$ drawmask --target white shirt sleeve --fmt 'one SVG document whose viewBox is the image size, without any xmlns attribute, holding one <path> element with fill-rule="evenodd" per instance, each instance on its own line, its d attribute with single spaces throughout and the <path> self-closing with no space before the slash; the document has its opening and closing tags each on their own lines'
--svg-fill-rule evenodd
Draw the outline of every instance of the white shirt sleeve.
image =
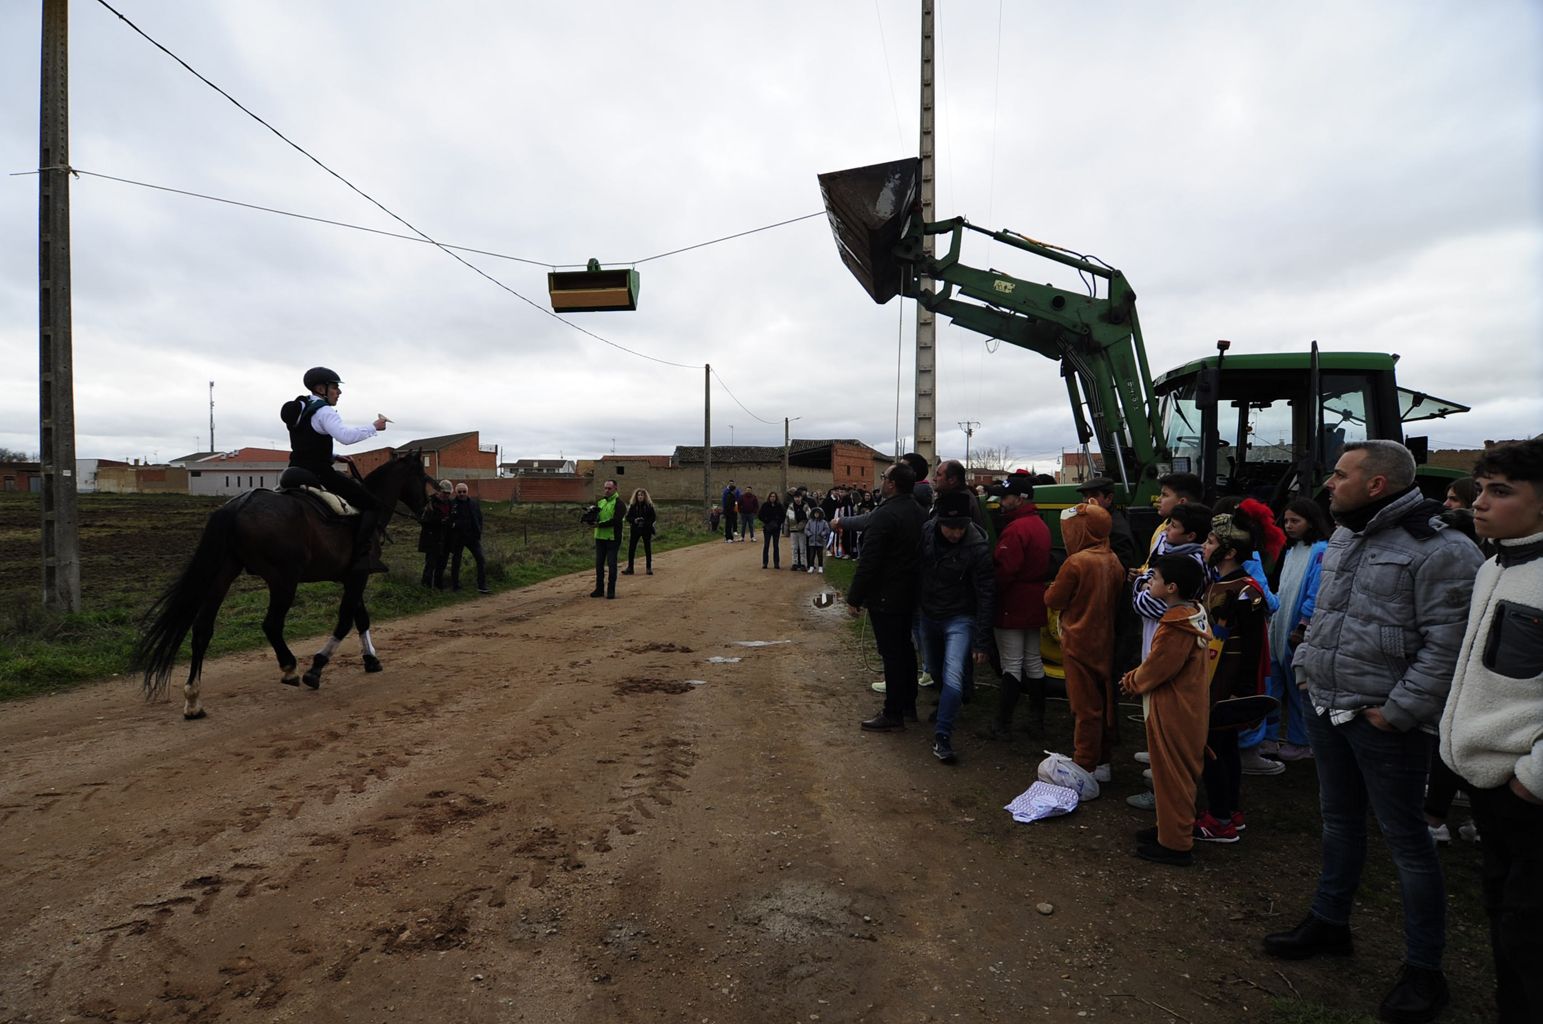
<svg viewBox="0 0 1543 1024">
<path fill-rule="evenodd" d="M 317 433 L 329 435 L 342 444 L 353 444 L 374 436 L 378 433 L 373 425 L 358 427 L 350 427 L 343 423 L 335 407 L 328 405 L 318 410 L 311 418 L 311 426 Z"/>
</svg>

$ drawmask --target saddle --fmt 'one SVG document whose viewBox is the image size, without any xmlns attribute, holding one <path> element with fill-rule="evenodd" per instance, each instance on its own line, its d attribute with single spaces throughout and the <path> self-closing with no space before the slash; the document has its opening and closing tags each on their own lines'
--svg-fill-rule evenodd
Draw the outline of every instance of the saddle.
<svg viewBox="0 0 1543 1024">
<path fill-rule="evenodd" d="M 279 481 L 278 492 L 310 500 L 318 504 L 324 512 L 338 518 L 350 518 L 359 516 L 358 510 L 339 496 L 320 487 L 315 475 L 306 469 L 292 466 L 284 470 Z"/>
</svg>

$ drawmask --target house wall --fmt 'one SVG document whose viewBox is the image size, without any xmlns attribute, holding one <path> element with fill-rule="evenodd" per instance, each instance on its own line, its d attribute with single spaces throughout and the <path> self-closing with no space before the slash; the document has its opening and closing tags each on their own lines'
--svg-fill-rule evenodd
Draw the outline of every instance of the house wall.
<svg viewBox="0 0 1543 1024">
<path fill-rule="evenodd" d="M 188 493 L 188 470 L 179 467 L 151 466 L 99 466 L 97 477 L 97 490 L 101 493 Z"/>
<path fill-rule="evenodd" d="M 195 495 L 233 495 L 257 488 L 277 489 L 285 465 L 271 463 L 242 463 L 233 461 L 219 462 L 194 463 L 186 468 L 187 478 L 187 493 Z"/>
</svg>

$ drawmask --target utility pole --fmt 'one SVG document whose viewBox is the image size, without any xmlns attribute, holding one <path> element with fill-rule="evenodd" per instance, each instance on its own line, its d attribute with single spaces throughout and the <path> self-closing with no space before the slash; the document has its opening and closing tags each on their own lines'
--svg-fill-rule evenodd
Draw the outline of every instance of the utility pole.
<svg viewBox="0 0 1543 1024">
<path fill-rule="evenodd" d="M 74 613 L 80 609 L 80 568 L 73 398 L 68 123 L 68 0 L 44 0 L 42 16 L 39 187 L 39 384 L 43 586 L 45 607 Z"/>
<path fill-rule="evenodd" d="M 789 478 L 790 421 L 790 417 L 785 417 L 784 426 L 784 448 L 782 464 L 782 476 L 781 487 L 783 495 L 788 494 Z"/>
<path fill-rule="evenodd" d="M 935 413 L 936 407 L 935 345 L 936 330 L 934 314 L 918 302 L 915 353 L 914 450 L 931 464 L 936 463 Z M 930 223 L 934 220 L 934 46 L 934 0 L 922 0 L 920 99 L 920 193 L 923 221 Z M 930 262 L 935 252 L 934 235 L 923 234 L 924 255 Z M 924 278 L 919 282 L 922 289 L 930 289 L 934 282 Z"/>
<path fill-rule="evenodd" d="M 215 382 L 211 380 L 209 383 L 209 450 L 212 452 L 216 451 L 215 444 L 214 401 L 214 386 Z"/>
<path fill-rule="evenodd" d="M 714 500 L 711 478 L 712 451 L 711 446 L 711 406 L 710 393 L 711 371 L 710 364 L 704 364 L 704 434 L 703 457 L 703 500 L 710 508 Z"/>
<path fill-rule="evenodd" d="M 966 451 L 964 464 L 967 471 L 970 467 L 970 457 L 971 441 L 975 428 L 981 425 L 980 421 L 970 421 L 968 420 L 959 422 L 959 426 L 966 433 Z"/>
</svg>

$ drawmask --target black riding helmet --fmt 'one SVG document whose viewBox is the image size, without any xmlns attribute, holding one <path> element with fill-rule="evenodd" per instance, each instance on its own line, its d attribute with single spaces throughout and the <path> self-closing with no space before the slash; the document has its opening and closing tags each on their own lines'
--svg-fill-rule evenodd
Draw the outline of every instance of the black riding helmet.
<svg viewBox="0 0 1543 1024">
<path fill-rule="evenodd" d="M 304 374 L 303 383 L 308 390 L 321 385 L 339 385 L 343 384 L 337 373 L 325 367 L 318 366 L 310 369 Z"/>
</svg>

